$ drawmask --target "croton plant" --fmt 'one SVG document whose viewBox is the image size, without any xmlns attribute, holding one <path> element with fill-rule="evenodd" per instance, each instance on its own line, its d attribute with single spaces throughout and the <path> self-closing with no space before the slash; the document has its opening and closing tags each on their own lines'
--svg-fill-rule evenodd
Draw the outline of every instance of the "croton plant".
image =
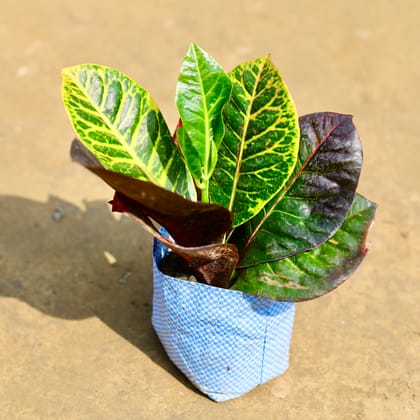
<svg viewBox="0 0 420 420">
<path fill-rule="evenodd" d="M 229 288 L 278 300 L 299 301 L 318 297 L 334 289 L 353 273 L 366 255 L 366 237 L 377 206 L 356 192 L 362 164 L 362 147 L 351 116 L 330 112 L 320 112 L 298 117 L 293 100 L 281 76 L 268 55 L 239 65 L 228 73 L 206 52 L 193 43 L 185 56 L 177 83 L 175 100 L 180 118 L 173 136 L 158 107 L 148 92 L 133 80 L 115 69 L 93 64 L 80 65 L 63 69 L 63 101 L 78 138 L 72 142 L 71 157 L 100 177 L 115 190 L 111 203 L 113 211 L 130 214 L 179 258 L 188 274 L 200 282 L 219 287 Z M 169 234 L 162 234 L 162 226 Z"/>
</svg>

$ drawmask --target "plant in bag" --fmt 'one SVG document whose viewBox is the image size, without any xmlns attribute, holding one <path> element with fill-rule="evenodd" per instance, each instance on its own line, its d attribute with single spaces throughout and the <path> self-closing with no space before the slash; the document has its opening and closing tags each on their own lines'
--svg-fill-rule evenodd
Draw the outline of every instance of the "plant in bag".
<svg viewBox="0 0 420 420">
<path fill-rule="evenodd" d="M 152 323 L 170 358 L 199 389 L 216 401 L 234 398 L 283 373 L 288 365 L 288 354 L 294 314 L 294 302 L 319 297 L 340 285 L 358 266 L 366 254 L 366 237 L 377 206 L 356 192 L 362 161 L 361 145 L 351 116 L 328 112 L 310 114 L 298 118 L 293 101 L 281 76 L 268 55 L 240 64 L 227 75 L 214 58 L 192 43 L 183 61 L 176 89 L 176 104 L 180 117 L 175 133 L 171 134 L 160 111 L 148 92 L 130 78 L 116 70 L 98 65 L 82 65 L 63 69 L 63 101 L 78 138 L 73 141 L 71 151 L 73 159 L 100 177 L 113 188 L 112 210 L 130 215 L 155 237 L 154 256 L 154 290 Z M 180 280 L 177 273 L 199 282 Z"/>
<path fill-rule="evenodd" d="M 200 282 L 225 288 L 230 288 L 278 300 L 301 301 L 320 296 L 340 285 L 358 266 L 366 254 L 366 235 L 374 216 L 376 205 L 355 192 L 362 164 L 362 148 L 351 116 L 328 112 L 310 114 L 298 118 L 293 101 L 281 76 L 268 55 L 240 64 L 227 75 L 214 59 L 196 45 L 192 43 L 182 65 L 176 89 L 176 103 L 181 119 L 172 137 L 160 111 L 148 92 L 131 79 L 117 70 L 97 65 L 81 65 L 63 69 L 63 101 L 79 139 L 74 140 L 71 152 L 73 159 L 99 176 L 115 190 L 111 210 L 130 214 L 183 261 L 185 270 Z M 162 236 L 157 225 L 165 227 L 170 236 Z"/>
</svg>

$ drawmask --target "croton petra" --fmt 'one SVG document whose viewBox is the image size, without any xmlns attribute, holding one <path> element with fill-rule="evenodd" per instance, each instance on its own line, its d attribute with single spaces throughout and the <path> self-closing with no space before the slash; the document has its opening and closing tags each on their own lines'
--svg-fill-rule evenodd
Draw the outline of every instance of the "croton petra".
<svg viewBox="0 0 420 420">
<path fill-rule="evenodd" d="M 185 270 L 197 280 L 218 287 L 229 288 L 278 300 L 299 301 L 318 297 L 334 289 L 353 273 L 366 255 L 366 237 L 377 206 L 356 192 L 362 164 L 362 147 L 351 116 L 330 112 L 320 112 L 298 117 L 293 100 L 282 77 L 268 55 L 240 64 L 228 73 L 206 52 L 193 43 L 185 56 L 177 83 L 175 101 L 180 118 L 173 136 L 158 107 L 148 92 L 129 77 L 114 69 L 92 64 L 74 66 L 63 70 L 63 101 L 78 138 L 72 142 L 71 157 L 100 177 L 116 191 L 111 202 L 113 211 L 129 214 L 171 250 L 170 254 L 182 260 Z M 159 227 L 164 227 L 170 235 L 164 235 Z"/>
</svg>

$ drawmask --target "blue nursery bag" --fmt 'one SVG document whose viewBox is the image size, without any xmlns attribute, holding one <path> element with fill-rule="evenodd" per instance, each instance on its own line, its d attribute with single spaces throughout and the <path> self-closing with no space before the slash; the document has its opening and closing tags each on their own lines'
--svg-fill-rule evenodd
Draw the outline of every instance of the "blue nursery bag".
<svg viewBox="0 0 420 420">
<path fill-rule="evenodd" d="M 293 326 L 295 305 L 290 302 L 280 302 L 232 290 L 219 288 L 200 283 L 183 280 L 163 274 L 157 267 L 168 251 L 166 247 L 155 240 L 153 248 L 153 266 L 154 286 L 152 324 L 164 348 L 171 360 L 199 390 L 215 401 L 220 402 L 239 397 L 254 388 L 282 374 L 287 369 L 289 361 L 289 349 Z"/>
</svg>

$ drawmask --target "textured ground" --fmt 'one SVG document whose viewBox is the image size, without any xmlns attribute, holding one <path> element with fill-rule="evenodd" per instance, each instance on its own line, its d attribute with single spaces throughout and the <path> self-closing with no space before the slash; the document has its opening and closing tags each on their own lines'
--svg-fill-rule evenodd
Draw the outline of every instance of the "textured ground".
<svg viewBox="0 0 420 420">
<path fill-rule="evenodd" d="M 263 416 L 270 419 L 419 419 L 419 251 L 419 141 L 420 124 L 418 30 L 419 3 L 415 0 L 395 2 L 356 0 L 351 2 L 275 1 L 119 1 L 69 0 L 19 1 L 3 0 L 0 17 L 0 355 L 0 419 L 206 419 L 210 418 L 253 419 Z M 328 296 L 298 306 L 291 352 L 291 366 L 285 375 L 236 400 L 219 405 L 196 392 L 168 360 L 151 328 L 151 272 L 150 239 L 128 220 L 116 220 L 105 203 L 112 196 L 109 189 L 83 169 L 70 162 L 68 152 L 73 133 L 62 106 L 60 96 L 60 68 L 84 62 L 104 63 L 130 74 L 152 93 L 171 125 L 175 123 L 174 89 L 180 64 L 191 39 L 207 50 L 227 69 L 245 60 L 270 52 L 290 87 L 300 114 L 326 110 L 353 114 L 364 145 L 365 159 L 359 191 L 380 204 L 375 225 L 370 237 L 371 253 L 352 279 Z M 103 251 L 111 253 L 118 260 L 112 266 Z"/>
</svg>

